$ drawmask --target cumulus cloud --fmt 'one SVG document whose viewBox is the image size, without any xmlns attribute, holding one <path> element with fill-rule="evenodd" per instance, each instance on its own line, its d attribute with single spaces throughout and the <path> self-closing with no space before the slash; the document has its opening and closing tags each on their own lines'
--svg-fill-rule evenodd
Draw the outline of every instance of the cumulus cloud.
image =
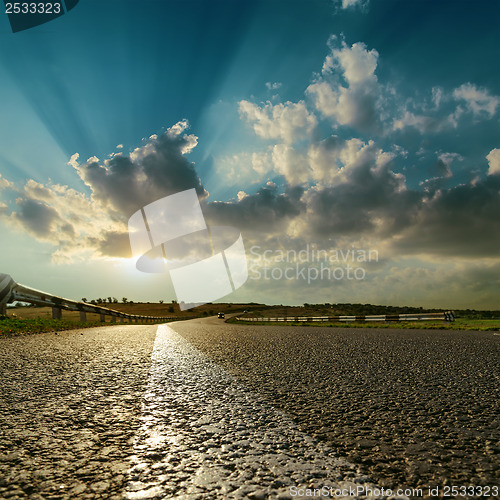
<svg viewBox="0 0 500 500">
<path fill-rule="evenodd" d="M 344 9 L 350 9 L 358 7 L 363 8 L 364 8 L 368 5 L 369 1 L 370 0 L 341 0 L 341 8 Z"/>
<path fill-rule="evenodd" d="M 30 234 L 43 240 L 48 239 L 48 235 L 55 233 L 56 229 L 61 229 L 63 225 L 67 228 L 68 226 L 55 209 L 42 202 L 35 200 L 18 198 L 17 202 L 18 210 L 12 214 L 13 221 L 21 226 Z"/>
<path fill-rule="evenodd" d="M 102 233 L 99 238 L 89 237 L 88 242 L 89 246 L 94 246 L 97 250 L 98 254 L 105 256 L 110 256 L 122 258 L 131 258 L 131 253 L 128 230 L 116 231 L 112 230 Z"/>
<path fill-rule="evenodd" d="M 463 161 L 463 157 L 456 153 L 440 153 L 437 160 L 432 169 L 435 175 L 431 178 L 426 179 L 420 183 L 420 184 L 427 193 L 432 193 L 444 186 L 447 180 L 453 178 L 453 173 L 451 167 L 452 163 L 456 160 L 459 161 Z"/>
<path fill-rule="evenodd" d="M 375 132 L 380 128 L 382 89 L 375 74 L 379 55 L 375 49 L 368 50 L 364 43 L 354 43 L 350 48 L 344 41 L 338 48 L 336 36 L 331 38 L 331 51 L 324 61 L 322 73 L 307 89 L 307 94 L 312 98 L 316 108 L 322 115 L 332 120 L 335 125 L 346 125 L 367 132 Z M 346 83 L 342 83 L 341 78 Z"/>
<path fill-rule="evenodd" d="M 375 75 L 379 53 L 374 49 L 368 51 L 365 43 L 355 43 L 349 48 L 344 42 L 341 49 L 333 49 L 331 55 L 328 56 L 323 67 L 324 72 L 331 71 L 338 67 L 342 68 L 344 78 L 350 86 L 365 84 L 368 82 L 372 83 L 376 83 L 377 79 Z"/>
<path fill-rule="evenodd" d="M 185 157 L 197 144 L 196 136 L 183 134 L 187 127 L 187 122 L 183 120 L 170 128 L 160 136 L 152 135 L 143 146 L 135 149 L 129 156 L 118 155 L 102 162 L 94 157 L 81 164 L 76 164 L 73 156 L 70 162 L 80 177 L 92 191 L 92 199 L 123 217 L 127 218 L 138 209 L 157 199 L 179 191 L 194 188 L 201 199 L 209 196 L 196 173 L 194 164 Z"/>
<path fill-rule="evenodd" d="M 432 88 L 432 95 L 429 102 L 425 99 L 421 102 L 416 102 L 411 98 L 400 112 L 398 117 L 393 120 L 392 130 L 402 130 L 406 128 L 414 128 L 423 134 L 441 132 L 458 127 L 460 119 L 471 113 L 477 119 L 489 119 L 494 116 L 500 102 L 499 98 L 490 94 L 488 90 L 479 88 L 475 84 L 466 83 L 450 92 L 438 87 Z"/>
<path fill-rule="evenodd" d="M 375 145 L 374 141 L 365 142 L 356 138 L 346 140 L 334 135 L 323 140 L 310 145 L 308 153 L 311 169 L 317 185 L 329 185 L 347 181 L 357 169 L 366 164 L 371 164 L 371 168 L 378 169 L 387 164 L 394 158 L 395 153 L 384 152 Z"/>
<path fill-rule="evenodd" d="M 439 162 L 438 164 L 439 172 L 442 176 L 447 177 L 452 177 L 453 175 L 451 168 L 452 163 L 455 161 L 463 161 L 464 159 L 461 154 L 449 152 L 439 154 L 438 158 Z"/>
<path fill-rule="evenodd" d="M 338 136 L 334 135 L 315 143 L 310 144 L 308 151 L 308 159 L 312 172 L 312 176 L 316 182 L 320 182 L 324 184 L 330 184 L 336 181 L 342 173 L 344 166 L 340 160 L 340 155 L 347 141 L 340 139 Z"/>
<path fill-rule="evenodd" d="M 12 188 L 13 184 L 5 178 L 0 174 L 0 189 Z"/>
<path fill-rule="evenodd" d="M 362 140 L 339 128 L 345 126 L 366 133 L 381 133 L 386 140 L 392 131 L 413 128 L 424 134 L 439 132 L 457 128 L 460 119 L 468 113 L 488 118 L 497 109 L 496 98 L 484 90 L 467 83 L 452 91 L 433 87 L 427 100 L 401 99 L 393 88 L 381 84 L 377 79 L 378 52 L 359 42 L 350 46 L 333 36 L 330 41 L 330 52 L 325 59 L 321 71 L 305 91 L 315 107 L 308 109 L 305 102 L 257 105 L 246 101 L 240 101 L 240 115 L 252 125 L 257 136 L 276 143 L 252 155 L 252 169 L 263 175 L 282 175 L 286 186 L 301 186 L 300 196 L 292 203 L 288 192 L 278 196 L 276 191 L 261 193 L 241 198 L 247 208 L 256 209 L 255 202 L 272 209 L 265 217 L 271 229 L 278 220 L 281 236 L 319 240 L 354 238 L 373 238 L 384 241 L 385 248 L 400 255 L 415 254 L 451 255 L 472 257 L 473 241 L 463 242 L 464 234 L 475 234 L 477 239 L 488 240 L 487 231 L 480 233 L 473 227 L 475 214 L 482 213 L 483 220 L 494 227 L 500 196 L 492 180 L 486 181 L 477 178 L 460 186 L 447 187 L 452 183 L 454 164 L 466 161 L 460 154 L 438 151 L 432 160 L 427 158 L 429 178 L 409 189 L 403 175 L 396 170 L 396 163 L 406 158 L 407 152 L 395 143 L 386 152 L 372 140 Z M 248 212 L 235 202 L 218 206 L 212 213 L 238 225 L 238 220 L 248 227 Z M 313 112 L 327 119 L 339 133 L 320 139 L 319 134 L 326 129 L 312 118 Z M 490 178 L 500 171 L 497 149 L 487 155 Z M 488 255 L 493 245 L 480 243 L 478 255 Z M 280 203 L 287 202 L 288 210 L 277 209 L 277 200 L 281 196 Z M 457 193 L 468 200 L 459 207 Z M 296 120 L 285 118 L 285 113 L 296 116 Z M 439 242 L 433 247 L 432 238 Z M 258 227 L 257 219 L 251 221 Z M 303 128 L 292 125 L 301 123 Z"/>
<path fill-rule="evenodd" d="M 210 223 L 218 225 L 227 225 L 237 227 L 249 233 L 258 233 L 262 239 L 272 235 L 275 230 L 283 231 L 290 220 L 296 217 L 305 210 L 305 205 L 301 200 L 304 189 L 300 187 L 286 188 L 284 192 L 280 193 L 277 185 L 269 181 L 254 194 L 240 197 L 238 202 L 213 202 L 204 204 L 203 207 L 206 218 Z"/>
<path fill-rule="evenodd" d="M 241 186 L 255 183 L 260 181 L 267 171 L 269 169 L 253 169 L 253 157 L 257 153 L 241 152 L 240 153 L 214 158 L 215 172 L 216 170 L 217 175 L 224 179 L 227 186 Z"/>
<path fill-rule="evenodd" d="M 215 218 L 229 224 L 265 232 L 269 236 L 278 226 L 280 236 L 311 241 L 375 239 L 381 243 L 390 255 L 416 255 L 466 257 L 497 257 L 498 237 L 490 237 L 491 231 L 500 235 L 498 216 L 500 209 L 499 180 L 497 174 L 500 157 L 497 150 L 491 151 L 487 158 L 490 164 L 490 174 L 486 180 L 477 179 L 459 186 L 445 188 L 445 183 L 453 177 L 453 164 L 466 161 L 460 154 L 452 152 L 438 152 L 436 161 L 428 166 L 434 176 L 421 183 L 420 188 L 408 188 L 405 177 L 394 170 L 394 161 L 398 156 L 404 158 L 407 152 L 397 147 L 385 152 L 373 141 L 366 142 L 356 138 L 346 139 L 333 135 L 319 141 L 311 140 L 305 153 L 296 150 L 290 145 L 279 143 L 272 147 L 262 163 L 268 164 L 270 154 L 275 172 L 281 173 L 290 185 L 292 179 L 302 181 L 301 174 L 306 172 L 313 184 L 294 192 L 293 198 L 288 192 L 279 195 L 275 186 L 268 186 L 255 195 L 242 197 L 239 203 L 210 204 L 211 213 Z"/>
<path fill-rule="evenodd" d="M 411 189 L 406 186 L 405 177 L 391 170 L 391 161 L 373 146 L 365 145 L 360 154 L 360 160 L 339 174 L 331 186 L 314 185 L 303 194 L 302 200 L 306 208 L 289 225 L 288 234 L 298 235 L 311 241 L 346 240 L 365 240 L 376 241 L 385 248 L 386 254 L 395 257 L 412 255 L 460 258 L 497 258 L 500 245 L 500 175 L 493 174 L 484 179 L 476 179 L 472 182 L 445 188 L 443 182 L 453 174 L 442 155 L 435 167 L 440 175 L 434 178 L 434 185 L 423 185 L 424 189 Z"/>
<path fill-rule="evenodd" d="M 252 169 L 256 172 L 261 176 L 263 176 L 272 171 L 272 162 L 270 153 L 267 151 L 263 152 L 256 152 L 252 153 L 252 160 L 251 158 L 252 165 Z"/>
<path fill-rule="evenodd" d="M 500 101 L 498 97 L 492 95 L 485 89 L 478 88 L 476 85 L 469 82 L 462 85 L 454 90 L 453 93 L 454 98 L 464 103 L 468 111 L 472 112 L 476 116 L 483 116 L 490 118 L 494 116 L 499 105 Z"/>
<path fill-rule="evenodd" d="M 303 100 L 296 103 L 290 102 L 275 104 L 268 102 L 261 106 L 255 104 L 243 99 L 239 104 L 239 108 L 240 114 L 246 121 L 252 125 L 255 132 L 259 137 L 266 139 L 279 139 L 287 143 L 291 143 L 298 139 L 309 136 L 314 130 L 317 124 L 317 120 L 314 114 L 309 111 Z"/>
<path fill-rule="evenodd" d="M 335 180 L 330 186 L 315 185 L 305 193 L 304 199 L 307 204 L 307 214 L 301 221 L 297 221 L 295 228 L 298 233 L 307 234 L 314 238 L 337 238 L 348 235 L 358 237 L 368 235 L 385 238 L 411 223 L 419 204 L 419 194 L 406 188 L 405 177 L 391 170 L 392 154 L 385 153 L 372 142 L 365 144 L 358 140 L 350 140 L 340 147 L 337 154 L 342 167 L 338 170 Z"/>
<path fill-rule="evenodd" d="M 49 183 L 45 185 L 29 179 L 21 190 L 12 185 L 11 193 L 18 195 L 13 206 L 5 208 L 0 214 L 5 222 L 16 229 L 29 234 L 39 241 L 49 243 L 58 247 L 52 256 L 55 261 L 71 261 L 73 257 L 80 258 L 84 255 L 95 253 L 104 255 L 94 243 L 103 238 L 109 232 L 127 230 L 124 222 L 114 217 L 103 207 L 84 194 L 63 185 Z"/>
<path fill-rule="evenodd" d="M 27 232 L 39 240 L 57 245 L 58 249 L 53 255 L 55 259 L 68 261 L 84 253 L 103 256 L 123 257 L 130 256 L 130 249 L 127 227 L 128 218 L 138 209 L 160 198 L 186 189 L 195 188 L 200 198 L 204 200 L 208 195 L 195 171 L 194 164 L 185 157 L 197 145 L 197 137 L 185 133 L 189 123 L 184 120 L 179 122 L 160 135 L 152 135 L 144 144 L 127 155 L 120 153 L 102 161 L 93 157 L 79 164 L 79 154 L 72 155 L 68 163 L 90 189 L 90 196 L 69 187 L 51 183 L 43 184 L 29 179 L 20 191 L 9 181 L 0 177 L 0 186 L 18 195 L 13 208 L 1 210 L 4 219 L 19 230 Z"/>
<path fill-rule="evenodd" d="M 336 129 L 348 127 L 364 134 L 388 136 L 393 132 L 414 129 L 422 134 L 439 133 L 458 128 L 460 120 L 472 113 L 477 119 L 490 118 L 496 113 L 500 99 L 486 90 L 468 82 L 452 90 L 436 86 L 431 88 L 428 97 L 403 96 L 393 85 L 381 83 L 376 75 L 380 55 L 375 48 L 369 48 L 362 41 L 348 45 L 343 38 L 331 36 L 328 44 L 330 49 L 324 60 L 321 70 L 307 88 L 305 94 L 309 101 L 257 104 L 244 100 L 239 103 L 240 114 L 252 127 L 258 136 L 268 140 L 276 140 L 291 145 L 301 139 L 310 139 L 319 135 L 319 125 L 322 118 L 327 120 Z M 266 85 L 270 90 L 276 85 L 268 81 Z M 353 2 L 345 5 L 358 5 L 362 2 Z"/>
<path fill-rule="evenodd" d="M 486 157 L 487 159 L 489 164 L 488 175 L 496 175 L 500 174 L 500 149 L 496 148 L 495 147 Z"/>
<path fill-rule="evenodd" d="M 282 83 L 280 82 L 266 82 L 266 88 L 269 90 L 277 90 L 282 87 Z"/>
<path fill-rule="evenodd" d="M 151 202 L 184 189 L 196 188 L 209 224 L 237 226 L 252 241 L 287 239 L 293 242 L 339 240 L 380 240 L 392 256 L 418 255 L 476 257 L 497 257 L 500 231 L 498 216 L 500 209 L 500 149 L 494 149 L 486 156 L 489 166 L 487 178 L 448 188 L 456 162 L 465 160 L 459 154 L 439 151 L 428 166 L 429 178 L 411 188 L 395 165 L 407 153 L 383 135 L 384 149 L 375 140 L 361 139 L 351 130 L 338 130 L 343 126 L 369 133 L 381 133 L 387 124 L 394 130 L 414 128 L 423 133 L 434 132 L 456 127 L 461 116 L 470 113 L 477 117 L 492 117 L 498 108 L 498 98 L 468 82 L 451 92 L 435 86 L 431 95 L 421 106 L 411 103 L 399 108 L 399 118 L 388 118 L 386 104 L 392 89 L 379 83 L 377 76 L 379 53 L 360 42 L 349 46 L 333 37 L 321 71 L 307 88 L 305 100 L 273 104 L 269 102 L 257 104 L 246 100 L 239 101 L 239 114 L 265 142 L 259 150 L 222 157 L 216 167 L 237 186 L 235 199 L 224 202 L 211 201 L 188 155 L 197 145 L 197 136 L 188 133 L 188 123 L 183 119 L 161 134 L 151 136 L 129 154 L 121 145 L 104 160 L 93 157 L 83 162 L 76 152 L 68 162 L 89 189 L 90 195 L 56 184 L 43 184 L 30 180 L 19 191 L 6 179 L 0 176 L 0 189 L 16 194 L 17 200 L 11 207 L 0 203 L 0 216 L 36 238 L 57 245 L 56 257 L 61 260 L 75 258 L 82 250 L 98 256 L 126 257 L 130 255 L 126 222 L 132 213 Z M 269 182 L 256 191 L 249 188 L 248 183 L 262 183 L 281 175 L 282 186 Z M 281 84 L 267 82 L 268 90 L 276 90 Z M 238 170 L 251 173 L 243 177 Z"/>
<path fill-rule="evenodd" d="M 272 160 L 275 172 L 284 176 L 288 184 L 292 185 L 303 184 L 309 181 L 310 175 L 310 171 L 306 157 L 291 146 L 286 144 L 276 144 L 272 150 Z"/>
<path fill-rule="evenodd" d="M 436 133 L 447 129 L 456 128 L 458 124 L 458 119 L 462 112 L 461 107 L 458 110 L 452 113 L 444 115 L 438 113 L 430 114 L 416 114 L 408 110 L 404 111 L 403 115 L 393 121 L 393 130 L 402 130 L 408 127 L 410 128 L 414 128 L 423 134 L 428 133 Z"/>
<path fill-rule="evenodd" d="M 362 140 L 343 126 L 365 133 L 379 133 L 387 140 L 391 132 L 411 128 L 425 134 L 457 129 L 461 119 L 471 113 L 476 117 L 490 118 L 498 108 L 496 97 L 472 84 L 465 84 L 453 90 L 433 86 L 428 98 L 421 101 L 399 96 L 394 88 L 380 83 L 377 77 L 378 52 L 360 42 L 349 45 L 333 36 L 329 41 L 330 49 L 320 72 L 305 91 L 313 105 L 308 110 L 306 102 L 257 105 L 244 100 L 240 104 L 241 117 L 252 125 L 257 136 L 276 143 L 252 156 L 252 168 L 263 175 L 282 174 L 286 186 L 301 185 L 301 194 L 292 204 L 288 193 L 266 192 L 267 203 L 263 202 L 262 193 L 242 198 L 246 208 L 257 209 L 253 204 L 259 202 L 273 211 L 266 216 L 270 229 L 279 220 L 280 236 L 294 238 L 305 238 L 311 241 L 352 238 L 374 239 L 384 242 L 384 247 L 394 255 L 428 255 L 473 257 L 473 249 L 477 240 L 477 255 L 492 257 L 496 242 L 490 243 L 487 227 L 492 227 L 497 233 L 500 194 L 494 182 L 500 169 L 500 155 L 494 149 L 487 157 L 489 163 L 488 180 L 477 178 L 459 186 L 449 187 L 453 180 L 455 164 L 467 160 L 457 153 L 438 151 L 433 158 L 420 158 L 428 164 L 423 170 L 430 176 L 418 185 L 408 186 L 405 177 L 395 169 L 408 153 L 394 142 L 387 152 L 372 140 Z M 250 215 L 237 203 L 221 204 L 213 214 L 245 224 Z M 324 123 L 312 119 L 313 112 L 333 125 L 336 133 L 320 139 L 319 130 L 324 133 Z M 275 210 L 279 195 L 283 204 L 287 200 L 289 210 Z M 305 134 L 292 123 L 312 124 Z M 285 120 L 285 110 L 302 118 Z M 479 213 L 482 219 L 480 232 L 474 222 Z"/>
<path fill-rule="evenodd" d="M 498 216 L 500 212 L 500 175 L 491 175 L 486 178 L 472 183 L 463 184 L 446 189 L 439 189 L 429 197 L 423 197 L 421 205 L 412 224 L 393 236 L 394 250 L 408 254 L 420 254 L 450 256 L 498 258 L 498 249 L 500 245 L 500 220 Z"/>
</svg>

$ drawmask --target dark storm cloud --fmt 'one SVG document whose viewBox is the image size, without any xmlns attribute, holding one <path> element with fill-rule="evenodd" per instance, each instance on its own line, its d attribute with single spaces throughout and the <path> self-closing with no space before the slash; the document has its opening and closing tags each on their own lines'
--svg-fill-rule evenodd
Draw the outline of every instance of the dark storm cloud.
<svg viewBox="0 0 500 500">
<path fill-rule="evenodd" d="M 305 209 L 305 204 L 301 199 L 304 189 L 300 187 L 289 188 L 279 195 L 277 185 L 270 183 L 260 189 L 256 194 L 246 196 L 238 202 L 214 202 L 204 205 L 203 209 L 208 221 L 214 224 L 235 226 L 243 230 L 275 231 L 280 229 L 280 225 L 284 229 L 283 224 L 300 215 Z"/>
<path fill-rule="evenodd" d="M 388 241 L 394 250 L 394 255 L 425 255 L 476 258 L 487 257 L 498 258 L 500 251 L 500 175 L 490 176 L 484 180 L 447 189 L 439 189 L 431 193 L 400 189 L 396 180 L 386 172 L 376 176 L 366 169 L 363 182 L 350 182 L 319 190 L 311 190 L 308 202 L 308 217 L 305 226 L 311 237 L 371 236 Z"/>
<path fill-rule="evenodd" d="M 35 237 L 45 240 L 57 238 L 56 228 L 59 228 L 62 233 L 69 235 L 73 233 L 73 227 L 69 224 L 63 221 L 56 210 L 42 202 L 31 199 L 23 199 L 19 198 L 16 202 L 18 207 L 17 211 L 11 214 L 11 222 L 21 227 Z"/>
<path fill-rule="evenodd" d="M 91 198 L 66 186 L 42 185 L 29 180 L 22 192 L 3 179 L 3 190 L 19 193 L 14 212 L 0 203 L 0 215 L 37 239 L 63 245 L 69 256 L 79 251 L 91 250 L 96 256 L 131 257 L 126 222 L 133 212 L 159 198 L 193 187 L 197 189 L 208 224 L 233 226 L 244 232 L 249 239 L 271 242 L 290 238 L 302 243 L 341 239 L 346 240 L 374 239 L 383 242 L 392 256 L 423 255 L 465 257 L 498 257 L 500 245 L 500 177 L 493 168 L 491 175 L 451 188 L 445 187 L 444 181 L 451 177 L 450 163 L 455 159 L 462 161 L 455 153 L 442 153 L 430 170 L 436 177 L 417 189 L 408 189 L 404 176 L 393 171 L 396 152 L 382 152 L 372 140 L 367 144 L 357 139 L 345 140 L 333 136 L 310 147 L 308 159 L 317 183 L 296 187 L 286 185 L 282 188 L 270 182 L 251 195 L 240 192 L 237 199 L 227 202 L 209 201 L 194 166 L 184 157 L 196 144 L 196 137 L 182 134 L 188 124 L 181 122 L 160 136 L 152 136 L 145 145 L 126 156 L 116 155 L 104 162 L 93 159 L 79 165 L 73 156 L 71 163 L 91 190 Z"/>
<path fill-rule="evenodd" d="M 333 137 L 324 148 L 330 155 L 317 156 L 317 169 L 321 169 L 319 178 L 328 178 L 327 185 L 316 184 L 306 190 L 302 188 L 287 189 L 280 195 L 277 187 L 272 183 L 262 188 L 254 195 L 242 197 L 239 201 L 206 203 L 203 210 L 211 224 L 231 225 L 250 232 L 257 232 L 270 243 L 277 237 L 280 241 L 290 236 L 301 241 L 317 242 L 326 240 L 374 238 L 380 242 L 384 242 L 394 256 L 417 255 L 448 256 L 471 258 L 498 257 L 500 241 L 500 174 L 495 174 L 454 187 L 445 187 L 445 182 L 453 176 L 450 167 L 452 157 L 462 161 L 457 155 L 444 154 L 428 168 L 437 175 L 416 189 L 408 189 L 404 176 L 393 171 L 392 155 L 384 153 L 373 144 L 367 145 L 360 143 L 351 151 L 342 168 L 335 162 L 347 144 Z M 326 174 L 329 158 L 333 174 L 329 178 Z"/>
<path fill-rule="evenodd" d="M 413 222 L 420 203 L 420 195 L 416 192 L 404 189 L 402 180 L 387 168 L 377 171 L 371 170 L 370 165 L 364 164 L 353 171 L 348 181 L 334 186 L 321 189 L 313 189 L 309 192 L 308 207 L 309 217 L 307 221 L 307 226 L 312 234 L 333 236 L 360 235 L 369 233 L 379 236 L 388 236 Z"/>
<path fill-rule="evenodd" d="M 420 254 L 471 257 L 489 257 L 498 258 L 500 251 L 500 175 L 489 175 L 486 179 L 471 183 L 461 185 L 436 192 L 432 198 L 426 199 L 412 225 L 401 231 L 394 245 L 395 249 L 405 254 Z"/>
<path fill-rule="evenodd" d="M 34 234 L 38 236 L 45 236 L 50 233 L 55 222 L 59 220 L 58 213 L 52 208 L 42 203 L 31 200 L 18 200 L 19 211 L 13 215 L 14 219 L 25 227 Z"/>
<path fill-rule="evenodd" d="M 187 126 L 187 122 L 181 122 L 159 136 L 151 136 L 146 145 L 133 151 L 128 157 L 119 154 L 104 162 L 93 158 L 80 165 L 73 164 L 83 181 L 91 188 L 93 199 L 122 215 L 126 219 L 140 208 L 162 197 L 184 190 L 195 188 L 200 198 L 206 197 L 208 193 L 204 189 L 192 163 L 185 156 L 196 144 L 196 137 L 181 134 Z"/>
<path fill-rule="evenodd" d="M 89 246 L 97 248 L 97 250 L 101 255 L 106 256 L 126 258 L 132 257 L 128 232 L 107 231 L 103 233 L 100 239 L 90 237 L 88 242 Z"/>
</svg>

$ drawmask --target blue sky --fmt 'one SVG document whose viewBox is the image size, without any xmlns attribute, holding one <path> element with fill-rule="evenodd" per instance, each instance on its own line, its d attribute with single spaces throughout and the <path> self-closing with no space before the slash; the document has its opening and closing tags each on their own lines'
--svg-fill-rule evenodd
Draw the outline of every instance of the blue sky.
<svg viewBox="0 0 500 500">
<path fill-rule="evenodd" d="M 366 265 L 366 279 L 354 282 L 252 279 L 228 299 L 273 302 L 354 302 L 391 303 L 449 307 L 498 307 L 499 285 L 500 80 L 498 76 L 500 4 L 494 1 L 286 0 L 221 1 L 82 0 L 71 12 L 44 25 L 13 35 L 6 15 L 0 16 L 0 210 L 2 271 L 26 284 L 74 298 L 104 295 L 128 296 L 146 300 L 175 297 L 167 276 L 142 275 L 127 256 L 127 210 L 187 187 L 197 187 L 208 219 L 240 227 L 247 248 L 299 250 L 313 244 L 320 248 L 377 248 L 381 260 Z M 120 158 L 130 159 L 129 189 L 115 189 L 126 178 Z M 143 160 L 147 153 L 154 152 L 148 169 Z"/>
</svg>

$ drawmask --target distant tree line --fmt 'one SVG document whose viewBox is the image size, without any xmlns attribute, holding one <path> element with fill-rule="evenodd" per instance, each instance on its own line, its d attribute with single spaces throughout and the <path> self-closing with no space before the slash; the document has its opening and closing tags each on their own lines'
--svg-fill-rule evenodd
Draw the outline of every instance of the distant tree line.
<svg viewBox="0 0 500 500">
<path fill-rule="evenodd" d="M 82 298 L 82 302 L 89 303 L 96 305 L 107 304 L 115 304 L 119 303 L 119 300 L 115 297 L 100 298 L 90 300 L 90 302 L 86 297 Z M 124 297 L 121 302 L 125 304 L 129 303 L 133 303 L 133 301 L 129 301 L 128 299 Z"/>
<path fill-rule="evenodd" d="M 84 296 L 81 300 L 82 302 L 89 303 L 94 305 L 109 304 L 116 304 L 120 302 L 116 297 L 99 298 L 90 300 L 90 301 Z M 124 304 L 132 304 L 135 302 L 132 300 L 130 300 L 126 297 L 122 297 L 121 302 Z M 158 304 L 163 304 L 165 300 L 160 299 Z M 172 304 L 176 304 L 176 300 L 172 300 Z"/>
<path fill-rule="evenodd" d="M 312 304 L 304 303 L 303 307 L 310 310 L 321 311 L 325 314 L 342 315 L 372 315 L 395 314 L 409 314 L 427 312 L 443 312 L 450 309 L 434 308 L 429 308 L 405 306 L 392 306 L 365 304 L 337 303 Z M 457 309 L 454 309 L 456 316 L 472 319 L 491 319 L 500 318 L 500 310 L 494 310 Z"/>
<path fill-rule="evenodd" d="M 435 308 L 429 308 L 406 306 L 393 306 L 366 304 L 338 303 L 332 303 L 314 304 L 304 303 L 302 308 L 319 315 L 342 315 L 351 316 L 397 314 L 407 314 L 427 312 L 443 312 L 449 309 Z M 473 319 L 496 319 L 500 318 L 500 310 L 454 309 L 455 315 L 459 317 Z M 242 310 L 248 308 L 248 306 L 262 306 L 262 310 L 279 312 L 286 315 L 293 315 L 295 306 L 267 306 L 263 304 L 251 303 L 237 308 Z M 115 297 L 108 297 L 89 300 L 86 298 L 82 298 L 82 302 L 87 302 L 95 305 L 112 304 L 116 304 L 120 301 Z M 173 299 L 166 309 L 172 313 L 178 307 L 177 302 Z M 120 303 L 127 304 L 134 304 L 133 300 L 123 297 Z M 211 315 L 216 314 L 213 309 L 207 312 Z M 223 306 L 228 309 L 232 307 L 230 303 Z M 261 313 L 260 308 L 258 312 L 252 307 L 254 313 Z M 159 300 L 160 305 L 164 303 L 164 300 Z"/>
</svg>

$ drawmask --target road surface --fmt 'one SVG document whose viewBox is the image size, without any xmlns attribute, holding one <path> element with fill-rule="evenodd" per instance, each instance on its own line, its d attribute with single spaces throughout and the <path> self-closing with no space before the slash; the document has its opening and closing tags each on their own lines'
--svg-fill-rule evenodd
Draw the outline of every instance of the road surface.
<svg viewBox="0 0 500 500">
<path fill-rule="evenodd" d="M 268 327 L 225 324 L 222 320 L 210 318 L 156 326 L 119 326 L 0 339 L 0 498 L 289 498 L 300 489 L 325 487 L 327 493 L 342 487 L 419 488 L 427 495 L 429 486 L 498 485 L 498 374 L 499 336 L 491 332 L 470 332 L 352 329 L 333 329 L 317 327 Z"/>
</svg>

